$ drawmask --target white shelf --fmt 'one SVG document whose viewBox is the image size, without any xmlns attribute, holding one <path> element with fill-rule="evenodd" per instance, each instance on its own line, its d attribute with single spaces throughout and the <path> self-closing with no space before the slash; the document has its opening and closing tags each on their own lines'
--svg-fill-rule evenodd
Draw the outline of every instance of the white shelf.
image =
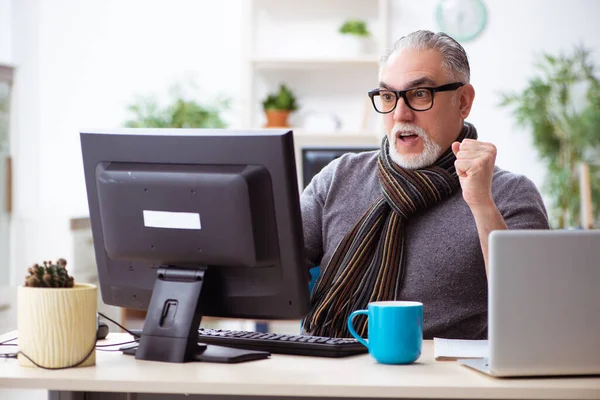
<svg viewBox="0 0 600 400">
<path fill-rule="evenodd" d="M 252 58 L 251 62 L 256 69 L 261 70 L 267 70 L 272 69 L 276 70 L 285 69 L 313 69 L 336 68 L 346 66 L 360 66 L 377 67 L 379 63 L 379 58 L 372 56 L 357 56 L 359 57 L 327 58 L 289 58 L 267 57 L 260 57 Z"/>
<path fill-rule="evenodd" d="M 294 130 L 293 131 L 294 136 L 320 137 L 332 137 L 336 138 L 345 137 L 355 138 L 360 137 L 379 137 L 376 133 L 372 131 L 335 131 L 323 132 L 307 131 L 301 128 L 296 128 L 292 127 L 288 129 Z"/>
<path fill-rule="evenodd" d="M 243 2 L 245 19 L 243 32 L 245 44 L 243 57 L 246 67 L 243 72 L 244 87 L 240 93 L 243 126 L 255 128 L 263 124 L 262 102 L 267 94 L 277 89 L 279 84 L 284 83 L 297 95 L 300 107 L 298 112 L 331 114 L 339 120 L 340 132 L 328 133 L 308 133 L 293 129 L 297 137 L 304 136 L 307 143 L 366 143 L 379 142 L 380 136 L 358 130 L 382 131 L 380 120 L 374 121 L 366 93 L 376 85 L 381 53 L 388 47 L 389 27 L 388 14 L 390 0 L 335 0 L 327 1 L 311 0 L 307 2 L 268 0 L 249 0 Z M 373 40 L 364 48 L 354 48 L 339 37 L 338 28 L 342 22 L 352 18 L 360 18 L 367 22 Z M 294 114 L 290 123 L 302 126 L 306 114 Z"/>
</svg>

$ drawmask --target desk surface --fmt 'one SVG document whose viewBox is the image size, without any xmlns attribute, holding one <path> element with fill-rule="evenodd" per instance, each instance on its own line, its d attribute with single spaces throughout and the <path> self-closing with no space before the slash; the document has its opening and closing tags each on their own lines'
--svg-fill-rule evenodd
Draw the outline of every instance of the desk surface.
<svg viewBox="0 0 600 400">
<path fill-rule="evenodd" d="M 414 365 L 379 365 L 368 354 L 338 359 L 277 355 L 272 355 L 270 359 L 237 364 L 192 363 L 180 364 L 140 361 L 119 352 L 97 351 L 97 364 L 93 367 L 51 371 L 42 369 L 21 367 L 16 359 L 0 359 L 0 388 L 44 389 L 48 390 L 116 392 L 215 394 L 273 396 L 415 398 L 545 398 L 549 399 L 570 398 L 600 398 L 600 377 L 575 378 L 509 379 L 492 378 L 451 361 L 438 362 L 433 359 L 433 341 L 425 341 L 422 356 Z M 128 340 L 131 336 L 119 333 L 110 335 L 98 344 L 117 343 Z M 0 335 L 0 342 L 16 337 L 17 332 Z M 0 349 L 8 353 L 15 348 Z"/>
</svg>

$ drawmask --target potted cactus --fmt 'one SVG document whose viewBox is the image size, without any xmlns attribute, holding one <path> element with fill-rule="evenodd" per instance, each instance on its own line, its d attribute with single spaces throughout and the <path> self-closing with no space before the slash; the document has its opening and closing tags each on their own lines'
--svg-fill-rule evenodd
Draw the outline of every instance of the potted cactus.
<svg viewBox="0 0 600 400">
<path fill-rule="evenodd" d="M 18 303 L 19 361 L 22 366 L 39 366 L 52 369 L 59 368 L 91 366 L 95 364 L 95 350 L 97 322 L 97 287 L 90 284 L 76 284 L 66 269 L 67 261 L 59 258 L 56 263 L 45 261 L 41 265 L 37 263 L 30 267 L 23 286 L 18 287 Z"/>
</svg>

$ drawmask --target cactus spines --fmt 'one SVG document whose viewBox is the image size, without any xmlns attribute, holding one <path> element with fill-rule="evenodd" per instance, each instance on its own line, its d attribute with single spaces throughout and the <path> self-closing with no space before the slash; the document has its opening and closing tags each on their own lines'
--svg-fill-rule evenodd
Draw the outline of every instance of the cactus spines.
<svg viewBox="0 0 600 400">
<path fill-rule="evenodd" d="M 25 279 L 25 286 L 32 287 L 66 288 L 74 287 L 74 278 L 69 275 L 66 269 L 67 261 L 61 258 L 54 264 L 50 261 L 44 261 L 42 266 L 36 263 L 27 270 L 29 274 Z"/>
</svg>

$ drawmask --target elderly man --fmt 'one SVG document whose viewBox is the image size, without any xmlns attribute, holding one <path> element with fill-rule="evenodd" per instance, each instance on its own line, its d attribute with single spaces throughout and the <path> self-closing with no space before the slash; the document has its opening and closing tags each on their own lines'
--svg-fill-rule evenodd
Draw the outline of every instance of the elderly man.
<svg viewBox="0 0 600 400">
<path fill-rule="evenodd" d="M 302 194 L 301 203 L 307 257 L 311 266 L 321 266 L 322 271 L 312 293 L 311 310 L 304 321 L 304 328 L 309 334 L 339 337 L 349 336 L 346 326 L 347 317 L 353 310 L 366 308 L 368 302 L 386 300 L 420 301 L 424 304 L 424 338 L 438 337 L 478 339 L 487 337 L 487 279 L 488 235 L 495 229 L 548 229 L 547 214 L 540 195 L 533 183 L 525 177 L 505 171 L 495 166 L 496 149 L 493 144 L 478 141 L 476 128 L 465 121 L 470 112 L 475 93 L 470 81 L 470 69 L 466 53 L 461 45 L 445 34 L 418 30 L 398 40 L 381 62 L 379 87 L 369 92 L 375 111 L 382 114 L 386 133 L 379 151 L 345 155 L 333 161 L 317 174 Z M 356 319 L 357 332 L 366 335 L 366 321 Z"/>
</svg>

